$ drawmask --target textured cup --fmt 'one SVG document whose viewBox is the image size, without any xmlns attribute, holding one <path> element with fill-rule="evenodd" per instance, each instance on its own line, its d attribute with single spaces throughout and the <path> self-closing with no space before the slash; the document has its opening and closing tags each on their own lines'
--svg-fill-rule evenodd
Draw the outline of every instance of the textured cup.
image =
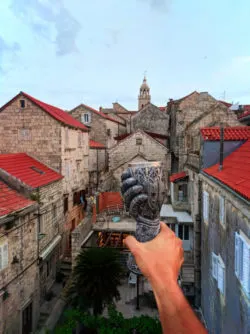
<svg viewBox="0 0 250 334">
<path fill-rule="evenodd" d="M 165 196 L 165 182 L 163 174 L 162 162 L 144 162 L 142 163 L 131 163 L 126 171 L 122 175 L 122 185 L 121 192 L 122 192 L 126 207 L 129 211 L 130 215 L 136 219 L 136 230 L 135 237 L 140 242 L 146 242 L 152 240 L 159 233 L 160 225 L 159 213 Z M 135 273 L 140 274 L 139 270 L 131 253 L 128 263 L 129 269 Z"/>
</svg>

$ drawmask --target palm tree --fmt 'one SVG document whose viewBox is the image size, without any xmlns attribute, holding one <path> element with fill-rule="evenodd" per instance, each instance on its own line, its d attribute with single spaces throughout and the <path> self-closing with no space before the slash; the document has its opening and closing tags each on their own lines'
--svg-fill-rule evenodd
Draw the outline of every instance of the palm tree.
<svg viewBox="0 0 250 334">
<path fill-rule="evenodd" d="M 71 288 L 69 290 L 69 300 L 71 304 L 83 310 L 90 309 L 92 306 L 94 315 L 101 314 L 104 308 L 108 305 L 112 303 L 115 298 L 116 302 L 121 297 L 117 286 L 121 285 L 122 272 L 122 268 L 119 261 L 118 253 L 116 250 L 108 248 L 90 248 L 86 250 L 82 250 L 77 259 L 76 267 L 74 268 Z"/>
</svg>

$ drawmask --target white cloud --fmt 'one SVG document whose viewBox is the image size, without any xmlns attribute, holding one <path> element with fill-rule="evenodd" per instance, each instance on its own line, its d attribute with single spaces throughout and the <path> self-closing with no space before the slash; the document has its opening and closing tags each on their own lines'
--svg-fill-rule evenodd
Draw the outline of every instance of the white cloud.
<svg viewBox="0 0 250 334">
<path fill-rule="evenodd" d="M 171 2 L 171 0 L 140 0 L 138 1 L 144 2 L 149 4 L 153 9 L 161 11 L 166 11 L 168 9 Z"/>
<path fill-rule="evenodd" d="M 10 8 L 17 17 L 22 19 L 24 23 L 28 24 L 35 33 L 42 37 L 56 44 L 56 51 L 57 55 L 65 55 L 77 51 L 76 40 L 78 34 L 81 28 L 80 24 L 63 4 L 63 0 L 55 0 L 51 1 L 45 0 L 12 0 Z"/>
</svg>

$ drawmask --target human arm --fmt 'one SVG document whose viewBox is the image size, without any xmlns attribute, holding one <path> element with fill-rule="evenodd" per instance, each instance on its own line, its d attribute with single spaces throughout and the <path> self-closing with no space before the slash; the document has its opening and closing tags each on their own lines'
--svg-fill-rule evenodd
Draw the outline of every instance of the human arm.
<svg viewBox="0 0 250 334">
<path fill-rule="evenodd" d="M 177 279 L 180 268 L 183 262 L 183 254 L 182 241 L 176 237 L 172 230 L 167 227 L 165 223 L 161 223 L 161 232 L 151 241 L 143 243 L 139 243 L 135 238 L 130 236 L 126 238 L 125 242 L 127 246 L 133 254 L 141 271 L 148 279 L 152 285 L 158 308 L 161 322 L 164 334 L 195 334 L 197 333 L 202 334 L 207 332 L 192 310 L 177 283 Z"/>
</svg>

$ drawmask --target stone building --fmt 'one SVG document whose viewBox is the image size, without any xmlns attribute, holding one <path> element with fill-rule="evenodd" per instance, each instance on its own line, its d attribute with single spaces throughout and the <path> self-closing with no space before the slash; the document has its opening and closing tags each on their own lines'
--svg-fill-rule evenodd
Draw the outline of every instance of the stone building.
<svg viewBox="0 0 250 334">
<path fill-rule="evenodd" d="M 36 200 L 38 204 L 37 221 L 37 245 L 32 252 L 36 253 L 39 263 L 40 302 L 41 304 L 45 297 L 55 280 L 56 272 L 58 265 L 59 259 L 62 254 L 63 245 L 64 235 L 65 223 L 64 225 L 63 200 L 63 176 L 24 153 L 19 153 L 15 154 L 4 154 L 0 155 L 0 177 L 6 182 L 18 191 L 23 193 L 27 197 Z"/>
<path fill-rule="evenodd" d="M 243 109 L 243 111 L 238 117 L 239 120 L 242 124 L 247 125 L 249 126 L 250 124 L 250 105 L 245 105 Z"/>
<path fill-rule="evenodd" d="M 170 171 L 171 161 L 169 152 L 168 148 L 154 138 L 143 131 L 139 130 L 129 135 L 123 139 L 118 141 L 117 145 L 109 150 L 109 172 L 112 173 L 114 178 L 120 183 L 120 178 L 123 171 L 127 168 L 129 163 L 133 162 L 146 161 L 162 161 L 164 165 L 164 169 L 167 176 Z"/>
<path fill-rule="evenodd" d="M 36 327 L 39 316 L 39 268 L 37 265 L 37 258 L 38 248 L 37 235 L 38 219 L 37 217 L 38 207 L 37 203 L 26 198 L 14 190 L 10 188 L 2 181 L 0 181 L 0 333 L 9 333 L 13 334 L 26 333 L 31 333 Z"/>
<path fill-rule="evenodd" d="M 218 162 L 218 156 L 216 164 L 204 162 L 205 167 L 200 174 L 200 178 L 202 185 L 202 223 L 201 262 L 201 271 L 203 279 L 201 286 L 201 304 L 203 313 L 209 333 L 239 333 L 246 334 L 250 332 L 250 206 L 250 178 L 249 174 L 250 158 L 250 136 L 246 142 L 245 136 L 237 139 L 237 146 L 233 140 L 227 143 L 223 161 Z M 212 153 L 211 149 L 215 144 L 210 138 L 204 150 L 204 159 L 211 154 L 215 157 L 216 148 Z"/>
<path fill-rule="evenodd" d="M 78 224 L 82 220 L 83 214 L 82 206 L 79 203 L 79 194 L 85 190 L 88 185 L 88 177 L 89 129 L 83 124 L 75 119 L 63 110 L 40 101 L 32 97 L 25 93 L 21 92 L 0 109 L 0 132 L 1 136 L 0 147 L 0 153 L 25 152 L 63 175 L 63 187 L 65 222 L 68 238 L 68 250 L 70 250 L 70 233 Z"/>
<path fill-rule="evenodd" d="M 108 148 L 114 146 L 115 142 L 113 138 L 119 135 L 126 133 L 126 121 L 121 119 L 116 119 L 103 113 L 102 111 L 98 111 L 84 104 L 79 105 L 69 112 L 73 117 L 84 124 L 89 127 L 90 130 L 89 135 L 90 139 L 98 142 L 104 145 Z"/>
<path fill-rule="evenodd" d="M 195 292 L 194 285 L 194 256 L 193 237 L 194 231 L 193 220 L 190 214 L 190 193 L 188 185 L 188 175 L 185 171 L 180 173 L 172 174 L 170 178 L 170 199 L 168 200 L 168 204 L 163 204 L 160 214 L 162 220 L 167 222 L 167 224 L 183 242 L 184 256 L 184 262 L 181 269 L 180 276 L 180 283 L 184 293 L 191 303 L 194 304 L 194 296 Z"/>
<path fill-rule="evenodd" d="M 170 133 L 170 148 L 172 156 L 172 173 L 183 171 L 185 164 L 191 164 L 199 158 L 200 146 L 200 141 L 199 130 L 204 127 L 220 126 L 221 122 L 225 127 L 230 126 L 241 126 L 240 122 L 239 122 L 235 113 L 229 110 L 229 108 L 223 103 L 215 99 L 206 92 L 197 93 L 196 91 L 178 100 L 171 100 L 168 104 L 168 113 L 170 117 L 169 125 Z"/>
<path fill-rule="evenodd" d="M 90 193 L 93 193 L 94 190 L 97 190 L 100 184 L 100 179 L 103 174 L 107 171 L 108 167 L 108 158 L 105 146 L 102 144 L 92 140 L 90 140 L 89 143 L 89 185 Z"/>
</svg>

